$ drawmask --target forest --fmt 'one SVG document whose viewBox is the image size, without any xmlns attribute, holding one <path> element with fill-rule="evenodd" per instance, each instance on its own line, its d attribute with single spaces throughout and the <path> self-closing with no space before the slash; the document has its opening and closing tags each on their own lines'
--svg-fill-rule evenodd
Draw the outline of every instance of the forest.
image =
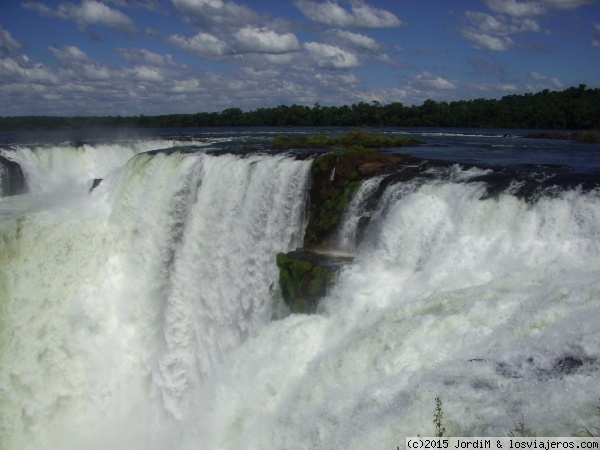
<svg viewBox="0 0 600 450">
<path fill-rule="evenodd" d="M 312 107 L 294 104 L 290 106 L 283 105 L 247 111 L 237 108 L 229 108 L 219 112 L 200 112 L 193 114 L 175 114 L 152 116 L 81 116 L 77 117 L 31 116 L 0 117 L 0 131 L 52 130 L 57 129 L 213 127 L 294 126 L 368 126 L 511 128 L 576 130 L 600 130 L 600 88 L 589 89 L 583 84 L 560 91 L 544 90 L 540 92 L 505 96 L 500 99 L 478 99 L 447 102 L 428 99 L 421 105 L 406 106 L 399 102 L 383 104 L 378 101 L 364 102 L 341 106 L 325 106 L 315 103 Z"/>
</svg>

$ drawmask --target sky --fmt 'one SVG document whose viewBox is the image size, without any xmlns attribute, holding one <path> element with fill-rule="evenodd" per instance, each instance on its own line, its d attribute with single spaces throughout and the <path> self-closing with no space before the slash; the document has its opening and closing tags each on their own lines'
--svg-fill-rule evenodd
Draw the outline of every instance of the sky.
<svg viewBox="0 0 600 450">
<path fill-rule="evenodd" d="M 71 0 L 0 0 L 0 116 L 51 115 L 63 116 L 150 115 L 222 111 L 231 107 L 248 111 L 280 105 L 335 106 L 374 102 L 419 105 L 426 100 L 445 101 L 493 98 L 544 90 L 562 90 L 582 83 L 591 88 L 600 87 L 600 0 Z"/>
</svg>

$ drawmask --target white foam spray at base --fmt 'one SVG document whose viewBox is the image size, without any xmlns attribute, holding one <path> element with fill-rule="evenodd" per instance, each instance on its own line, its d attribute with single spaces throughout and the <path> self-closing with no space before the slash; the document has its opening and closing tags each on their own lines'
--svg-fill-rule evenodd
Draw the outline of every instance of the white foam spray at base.
<svg viewBox="0 0 600 450">
<path fill-rule="evenodd" d="M 277 277 L 274 254 L 300 245 L 310 163 L 282 157 L 140 154 L 105 180 L 79 209 L 45 211 L 1 222 L 0 291 L 2 296 L 0 406 L 2 448 L 227 449 L 331 449 L 396 448 L 409 435 L 434 435 L 435 396 L 442 398 L 447 435 L 504 436 L 521 422 L 539 435 L 567 436 L 595 425 L 600 382 L 600 195 L 596 192 L 565 191 L 528 203 L 507 194 L 482 200 L 483 184 L 459 182 L 470 174 L 460 173 L 450 181 L 431 180 L 390 185 L 372 216 L 354 265 L 345 267 L 317 315 L 290 315 L 275 321 L 269 286 Z M 351 213 L 347 219 L 350 231 L 357 221 Z"/>
</svg>

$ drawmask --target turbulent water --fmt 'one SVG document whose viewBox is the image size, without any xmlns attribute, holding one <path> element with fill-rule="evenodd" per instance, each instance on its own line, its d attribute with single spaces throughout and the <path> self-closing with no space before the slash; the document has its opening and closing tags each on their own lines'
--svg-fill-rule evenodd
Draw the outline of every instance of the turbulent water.
<svg viewBox="0 0 600 450">
<path fill-rule="evenodd" d="M 567 436 L 598 425 L 600 386 L 600 170 L 598 148 L 541 141 L 534 144 L 505 132 L 493 134 L 420 132 L 425 146 L 405 152 L 452 161 L 408 180 L 387 183 L 383 176 L 366 181 L 349 204 L 338 231 L 335 250 L 356 254 L 356 263 L 345 267 L 315 315 L 289 314 L 278 293 L 275 254 L 302 246 L 312 161 L 267 151 L 241 156 L 234 153 L 241 144 L 264 148 L 276 131 L 166 133 L 129 139 L 57 142 L 43 137 L 6 141 L 0 155 L 21 165 L 29 188 L 28 194 L 0 197 L 0 447 L 4 449 L 280 449 L 397 448 L 407 435 L 434 435 L 435 397 L 442 399 L 446 434 L 461 436 L 502 436 L 522 423 L 539 436 Z M 359 230 L 360 217 L 370 217 L 369 225 Z M 90 193 L 93 179 L 103 180 Z"/>
</svg>

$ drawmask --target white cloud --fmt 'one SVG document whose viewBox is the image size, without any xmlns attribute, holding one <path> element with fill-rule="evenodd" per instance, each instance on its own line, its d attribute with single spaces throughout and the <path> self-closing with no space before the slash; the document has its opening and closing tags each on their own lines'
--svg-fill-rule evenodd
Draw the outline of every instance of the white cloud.
<svg viewBox="0 0 600 450">
<path fill-rule="evenodd" d="M 279 54 L 299 51 L 300 45 L 295 35 L 291 33 L 279 34 L 271 30 L 249 26 L 241 29 L 234 34 L 237 44 L 237 51 L 253 53 L 266 53 Z"/>
<path fill-rule="evenodd" d="M 185 14 L 184 18 L 195 25 L 206 26 L 220 26 L 227 25 L 240 26 L 255 23 L 259 20 L 259 15 L 247 7 L 231 1 L 215 0 L 171 0 L 172 2 L 179 11 Z"/>
<path fill-rule="evenodd" d="M 548 77 L 538 73 L 534 71 L 530 73 L 530 77 L 535 80 L 538 81 L 544 81 L 548 80 Z"/>
<path fill-rule="evenodd" d="M 596 47 L 600 47 L 600 23 L 594 23 L 593 27 L 594 29 L 594 31 L 595 39 L 592 39 L 591 44 L 592 42 L 592 46 Z"/>
<path fill-rule="evenodd" d="M 109 3 L 112 3 L 116 5 L 121 7 L 140 8 L 144 8 L 153 11 L 159 10 L 159 0 L 105 0 Z"/>
<path fill-rule="evenodd" d="M 22 50 L 22 46 L 17 41 L 13 39 L 11 33 L 0 26 L 0 56 L 11 56 L 19 54 Z"/>
<path fill-rule="evenodd" d="M 59 59 L 65 61 L 69 61 L 86 62 L 91 59 L 81 50 L 77 47 L 72 45 L 67 45 L 61 50 L 55 47 L 49 47 L 50 51 Z"/>
<path fill-rule="evenodd" d="M 143 66 L 139 66 L 132 69 L 132 73 L 134 74 L 135 78 L 141 81 L 152 82 L 160 82 L 164 80 L 164 78 L 161 74 L 157 69 L 153 67 Z"/>
<path fill-rule="evenodd" d="M 495 17 L 485 13 L 474 11 L 467 11 L 464 16 L 469 23 L 469 25 L 459 30 L 459 34 L 473 43 L 475 48 L 496 51 L 505 51 L 514 47 L 515 43 L 511 36 L 517 35 L 529 32 L 536 33 L 542 32 L 540 25 L 534 20 L 530 18 L 512 18 L 501 15 Z"/>
<path fill-rule="evenodd" d="M 179 35 L 172 35 L 166 40 L 174 46 L 187 51 L 197 56 L 210 59 L 219 58 L 230 53 L 230 51 L 226 43 L 217 37 L 207 33 L 201 32 L 190 38 Z"/>
<path fill-rule="evenodd" d="M 559 10 L 576 9 L 587 4 L 597 3 L 597 0 L 540 0 L 519 2 L 515 0 L 483 0 L 488 7 L 495 12 L 500 13 L 519 18 L 540 16 L 548 14 L 551 10 Z"/>
<path fill-rule="evenodd" d="M 415 76 L 413 81 L 415 85 L 421 88 L 430 88 L 441 90 L 453 90 L 457 88 L 456 84 L 442 77 L 433 75 L 425 72 Z"/>
<path fill-rule="evenodd" d="M 363 34 L 355 33 L 349 31 L 339 30 L 334 30 L 333 35 L 337 40 L 348 44 L 352 47 L 356 49 L 361 49 L 365 50 L 374 51 L 379 48 L 379 44 L 372 38 Z"/>
<path fill-rule="evenodd" d="M 311 0 L 297 0 L 295 3 L 296 7 L 308 18 L 316 22 L 343 28 L 368 28 L 372 29 L 383 28 L 396 28 L 403 25 L 402 21 L 391 12 L 381 9 L 377 9 L 358 0 L 351 1 L 351 6 L 350 11 L 338 5 L 338 3 L 328 0 L 323 3 L 319 3 Z"/>
<path fill-rule="evenodd" d="M 114 28 L 126 33 L 132 32 L 134 28 L 134 24 L 126 15 L 119 11 L 111 8 L 102 3 L 92 0 L 83 0 L 79 6 L 71 3 L 61 3 L 56 11 L 43 4 L 38 2 L 26 2 L 22 3 L 23 8 L 34 10 L 45 16 L 56 17 L 77 23 L 80 28 L 84 30 L 87 26 L 94 25 L 102 25 Z"/>
<path fill-rule="evenodd" d="M 559 79 L 555 77 L 551 77 L 538 73 L 540 72 L 532 71 L 529 76 L 535 81 L 544 83 L 538 87 L 541 89 L 550 86 L 554 88 L 560 89 L 564 87 L 563 83 Z"/>
<path fill-rule="evenodd" d="M 119 82 L 122 77 L 121 73 L 117 70 L 112 70 L 108 67 L 97 63 L 93 63 L 91 64 L 87 64 L 82 67 L 83 70 L 73 73 L 73 79 L 81 78 L 77 81 L 89 82 L 87 81 L 106 81 Z"/>
<path fill-rule="evenodd" d="M 201 89 L 201 82 L 197 79 L 184 79 L 180 80 L 173 80 L 173 86 L 171 91 L 177 93 L 190 93 L 199 92 Z"/>
<path fill-rule="evenodd" d="M 471 11 L 467 11 L 465 15 L 472 25 L 482 32 L 488 34 L 500 36 L 505 36 L 528 32 L 540 32 L 541 30 L 539 24 L 535 21 L 531 19 L 526 19 L 515 21 L 508 23 L 503 20 L 494 17 L 488 14 Z"/>
<path fill-rule="evenodd" d="M 513 40 L 509 37 L 504 37 L 494 36 L 469 30 L 462 30 L 461 35 L 470 41 L 473 42 L 475 47 L 481 49 L 486 49 L 496 51 L 505 51 L 511 48 L 514 44 Z"/>
<path fill-rule="evenodd" d="M 478 91 L 483 91 L 487 93 L 494 92 L 503 94 L 511 92 L 519 91 L 517 85 L 513 83 L 489 84 L 484 83 L 482 84 L 476 84 L 471 86 Z"/>
<path fill-rule="evenodd" d="M 31 62 L 27 57 L 23 56 L 20 61 L 10 58 L 4 58 L 0 59 L 0 78 L 4 82 L 13 81 L 17 81 L 21 83 L 30 83 L 53 84 L 59 83 L 59 78 L 50 70 L 43 65 L 38 63 Z"/>
<path fill-rule="evenodd" d="M 356 97 L 356 91 L 361 82 L 355 75 L 350 73 L 330 72 L 326 73 L 318 73 L 314 75 L 312 85 L 315 80 L 318 84 L 314 87 L 318 89 L 315 93 L 317 96 L 329 94 L 341 94 L 348 98 Z M 322 94 L 318 94 L 320 90 Z M 316 99 L 320 101 L 318 97 Z"/>
<path fill-rule="evenodd" d="M 589 4 L 597 3 L 597 0 L 544 0 L 548 7 L 560 10 L 572 9 L 576 9 L 582 6 Z"/>
<path fill-rule="evenodd" d="M 288 65 L 293 63 L 296 58 L 296 56 L 290 53 L 284 54 L 265 54 L 264 59 L 271 63 L 281 65 Z"/>
<path fill-rule="evenodd" d="M 249 76 L 255 78 L 271 79 L 280 76 L 280 72 L 277 70 L 271 68 L 267 68 L 263 70 L 251 67 L 243 68 L 244 72 Z"/>
<path fill-rule="evenodd" d="M 485 13 L 473 11 L 466 11 L 465 16 L 470 25 L 458 31 L 462 36 L 474 43 L 476 48 L 498 51 L 505 51 L 516 46 L 511 36 L 527 33 L 550 33 L 542 29 L 536 18 L 540 18 L 558 10 L 575 9 L 587 4 L 595 3 L 599 0 L 542 0 L 528 1 L 506 0 L 481 0 L 497 15 L 493 16 Z M 518 47 L 523 48 L 542 50 L 542 47 L 525 43 Z"/>
<path fill-rule="evenodd" d="M 116 51 L 121 57 L 130 63 L 136 65 L 146 65 L 160 67 L 171 66 L 186 69 L 188 67 L 184 64 L 178 64 L 174 62 L 172 56 L 169 54 L 162 55 L 143 49 L 131 49 L 117 48 Z"/>
<path fill-rule="evenodd" d="M 335 46 L 313 42 L 308 42 L 303 45 L 316 62 L 319 67 L 330 69 L 348 69 L 355 68 L 359 66 L 358 58 L 353 54 Z"/>
<path fill-rule="evenodd" d="M 539 1 L 523 2 L 518 2 L 515 0 L 484 0 L 484 3 L 495 12 L 507 14 L 516 17 L 528 17 L 544 15 L 546 13 L 546 9 L 543 3 Z"/>
</svg>

